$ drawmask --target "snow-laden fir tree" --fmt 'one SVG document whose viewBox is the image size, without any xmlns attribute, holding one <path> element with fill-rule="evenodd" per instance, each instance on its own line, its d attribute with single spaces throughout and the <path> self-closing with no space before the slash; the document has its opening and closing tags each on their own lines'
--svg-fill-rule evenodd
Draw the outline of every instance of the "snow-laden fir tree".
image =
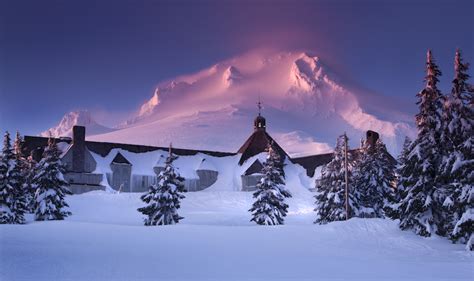
<svg viewBox="0 0 474 281">
<path fill-rule="evenodd" d="M 158 174 L 156 183 L 150 187 L 148 192 L 141 196 L 141 200 L 148 204 L 144 207 L 137 209 L 146 216 L 144 224 L 148 226 L 157 225 L 167 225 L 176 224 L 183 218 L 178 214 L 178 210 L 180 207 L 180 201 L 186 197 L 182 194 L 186 191 L 184 185 L 184 178 L 181 177 L 173 165 L 173 162 L 177 157 L 172 154 L 172 148 L 170 144 L 169 154 L 166 160 L 164 170 Z"/>
<path fill-rule="evenodd" d="M 387 216 L 393 219 L 400 219 L 399 209 L 400 211 L 400 200 L 406 196 L 406 192 L 407 182 L 404 182 L 407 178 L 409 172 L 406 165 L 411 148 L 410 149 L 412 142 L 410 138 L 406 136 L 403 145 L 402 150 L 398 157 L 395 171 L 396 179 L 396 186 L 394 196 L 391 201 L 384 209 Z"/>
<path fill-rule="evenodd" d="M 251 220 L 260 225 L 279 225 L 284 223 L 284 218 L 287 214 L 288 210 L 288 204 L 285 203 L 285 198 L 291 197 L 290 192 L 285 189 L 285 186 L 283 170 L 283 163 L 281 157 L 273 147 L 271 143 L 266 148 L 267 153 L 267 157 L 261 172 L 263 176 L 257 185 L 256 190 L 253 194 L 255 201 L 249 211 L 253 214 Z"/>
<path fill-rule="evenodd" d="M 66 195 L 72 194 L 67 187 L 68 183 L 64 179 L 65 167 L 60 159 L 60 152 L 54 139 L 50 138 L 43 154 L 43 157 L 38 164 L 35 177 L 32 179 L 37 189 L 36 190 L 34 201 L 35 201 L 35 220 L 39 221 L 48 220 L 61 220 L 72 214 L 66 209 L 69 207 L 65 199 Z"/>
<path fill-rule="evenodd" d="M 406 178 L 409 172 L 406 168 L 408 166 L 404 165 L 407 163 L 411 149 L 412 141 L 407 135 L 404 140 L 403 146 L 399 156 L 398 155 L 396 169 L 396 174 L 398 178 L 397 183 L 396 196 L 398 200 L 403 197 L 404 197 L 403 193 L 406 191 L 407 183 L 403 182 L 400 181 L 401 178 Z"/>
<path fill-rule="evenodd" d="M 447 194 L 444 205 L 451 216 L 447 216 L 447 223 L 450 237 L 453 241 L 467 243 L 467 248 L 473 251 L 474 243 L 473 233 L 474 231 L 474 107 L 469 104 L 472 96 L 472 90 L 467 81 L 470 76 L 468 75 L 469 63 L 462 63 L 461 53 L 457 49 L 454 62 L 455 76 L 452 82 L 452 91 L 446 103 L 444 116 L 445 124 L 444 132 L 446 137 L 443 140 L 446 144 L 445 156 L 442 167 L 442 172 L 446 185 Z"/>
<path fill-rule="evenodd" d="M 10 174 L 12 166 L 14 159 L 13 151 L 11 147 L 10 135 L 7 131 L 4 136 L 4 140 L 3 145 L 2 152 L 0 156 L 0 224 L 9 224 L 15 222 L 15 192 L 14 187 L 11 180 Z"/>
<path fill-rule="evenodd" d="M 14 205 L 13 209 L 15 210 L 15 223 L 23 224 L 25 220 L 24 215 L 28 210 L 28 202 L 27 193 L 25 187 L 25 178 L 28 171 L 27 170 L 25 159 L 22 152 L 22 139 L 19 133 L 17 131 L 13 149 L 14 156 L 10 173 L 10 181 L 14 189 L 14 194 L 15 198 Z"/>
<path fill-rule="evenodd" d="M 368 218 L 382 218 L 386 217 L 384 209 L 390 204 L 394 202 L 395 167 L 394 159 L 390 157 L 385 145 L 379 138 L 374 145 L 366 141 L 360 151 L 359 158 L 354 177 L 354 182 L 353 186 L 358 190 L 359 217 Z"/>
<path fill-rule="evenodd" d="M 417 94 L 418 99 L 419 112 L 416 116 L 416 122 L 418 133 L 417 137 L 410 147 L 410 151 L 403 168 L 406 173 L 400 175 L 399 185 L 403 190 L 398 212 L 400 215 L 400 228 L 404 230 L 411 229 L 418 235 L 429 236 L 435 233 L 441 235 L 445 235 L 446 229 L 444 219 L 445 214 L 442 206 L 445 196 L 444 189 L 438 181 L 440 163 L 441 161 L 442 144 L 440 142 L 440 133 L 442 126 L 442 109 L 443 97 L 437 86 L 441 73 L 435 63 L 430 51 L 428 50 L 426 68 L 427 74 L 425 78 L 426 84 L 425 88 Z"/>
<path fill-rule="evenodd" d="M 38 163 L 33 159 L 35 158 L 31 155 L 27 157 L 26 157 L 25 161 L 26 169 L 24 183 L 25 199 L 26 197 L 27 208 L 28 212 L 33 213 L 35 212 L 35 196 L 37 188 L 34 179 L 36 175 L 37 168 Z"/>
<path fill-rule="evenodd" d="M 346 220 L 345 189 L 345 167 L 344 163 L 345 153 L 345 141 L 346 135 L 343 135 L 338 138 L 331 162 L 324 166 L 322 170 L 321 181 L 316 193 L 316 207 L 315 209 L 317 216 L 315 223 L 323 224 L 334 221 Z M 347 153 L 348 175 L 349 190 L 348 195 L 349 218 L 358 215 L 358 191 L 354 188 L 352 179 L 353 169 L 356 165 L 356 161 L 353 153 Z"/>
</svg>

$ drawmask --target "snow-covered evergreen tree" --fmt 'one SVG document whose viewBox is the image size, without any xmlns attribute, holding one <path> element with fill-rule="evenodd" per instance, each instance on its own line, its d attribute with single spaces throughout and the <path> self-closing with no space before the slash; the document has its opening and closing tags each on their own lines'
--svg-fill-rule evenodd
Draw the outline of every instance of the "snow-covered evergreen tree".
<svg viewBox="0 0 474 281">
<path fill-rule="evenodd" d="M 402 150 L 400 154 L 397 159 L 396 173 L 397 177 L 397 184 L 396 195 L 397 201 L 401 198 L 405 196 L 403 194 L 406 190 L 407 186 L 407 182 L 402 181 L 402 179 L 406 179 L 409 173 L 409 172 L 406 165 L 408 161 L 409 157 L 409 154 L 411 150 L 412 140 L 408 137 L 406 135 L 403 145 Z"/>
<path fill-rule="evenodd" d="M 315 223 L 323 224 L 334 221 L 346 220 L 345 193 L 345 169 L 344 165 L 345 149 L 345 140 L 346 136 L 343 135 L 338 138 L 331 162 L 324 166 L 322 170 L 321 181 L 316 194 L 316 207 L 315 209 L 317 216 Z M 348 153 L 348 167 L 349 191 L 348 195 L 349 217 L 357 216 L 359 207 L 357 201 L 359 197 L 358 192 L 353 186 L 352 173 L 354 166 L 356 166 L 356 161 L 353 153 Z"/>
<path fill-rule="evenodd" d="M 402 150 L 400 154 L 397 159 L 396 170 L 395 169 L 396 179 L 396 186 L 394 196 L 389 204 L 384 209 L 387 216 L 393 219 L 399 219 L 400 217 L 399 210 L 400 212 L 400 200 L 406 196 L 406 192 L 408 184 L 405 180 L 408 178 L 409 172 L 407 169 L 408 166 L 406 165 L 408 160 L 412 142 L 410 138 L 406 136 L 403 145 Z"/>
<path fill-rule="evenodd" d="M 0 224 L 9 224 L 15 222 L 15 192 L 14 187 L 11 180 L 10 174 L 14 160 L 14 155 L 11 146 L 10 134 L 7 131 L 4 136 L 4 140 L 3 145 L 2 152 L 0 156 Z"/>
<path fill-rule="evenodd" d="M 443 131 L 446 137 L 443 140 L 446 144 L 445 156 L 442 167 L 442 173 L 445 179 L 447 194 L 444 205 L 449 213 L 446 223 L 448 227 L 450 238 L 454 241 L 459 241 L 464 243 L 468 243 L 467 247 L 473 250 L 474 214 L 474 108 L 469 104 L 472 96 L 472 90 L 467 81 L 470 76 L 468 75 L 469 63 L 462 63 L 461 52 L 457 49 L 454 62 L 455 76 L 452 82 L 452 90 L 445 108 L 445 127 Z"/>
<path fill-rule="evenodd" d="M 31 155 L 26 158 L 26 170 L 24 187 L 27 206 L 27 208 L 28 212 L 33 213 L 35 212 L 35 196 L 37 188 L 36 183 L 35 185 L 34 179 L 37 173 L 38 164 L 34 159 L 32 155 Z"/>
<path fill-rule="evenodd" d="M 180 207 L 180 201 L 186 197 L 182 193 L 186 192 L 184 185 L 184 178 L 181 177 L 173 165 L 173 162 L 177 157 L 172 154 L 172 148 L 170 144 L 169 154 L 166 160 L 164 170 L 159 173 L 156 184 L 150 186 L 149 191 L 141 196 L 141 200 L 148 204 L 146 206 L 138 209 L 139 213 L 140 212 L 147 216 L 144 221 L 146 226 L 157 225 L 165 225 L 176 224 L 183 218 L 177 212 Z"/>
<path fill-rule="evenodd" d="M 388 152 L 384 143 L 380 139 L 373 145 L 366 142 L 361 150 L 354 178 L 354 182 L 353 186 L 358 190 L 359 217 L 370 218 L 385 218 L 385 213 L 384 208 L 394 202 L 395 167 L 394 159 L 390 157 Z"/>
<path fill-rule="evenodd" d="M 435 63 L 430 51 L 428 50 L 426 68 L 427 74 L 425 78 L 426 84 L 425 88 L 417 94 L 418 99 L 419 112 L 416 116 L 416 123 L 418 131 L 418 135 L 410 147 L 410 151 L 403 167 L 404 172 L 400 176 L 399 185 L 402 190 L 402 196 L 399 207 L 400 221 L 400 228 L 404 230 L 411 229 L 418 235 L 429 236 L 434 233 L 444 235 L 446 231 L 446 227 L 444 223 L 444 211 L 442 204 L 445 197 L 445 193 L 437 180 L 438 178 L 441 159 L 442 144 L 440 142 L 440 133 L 442 126 L 442 117 L 443 97 L 437 86 L 441 73 Z"/>
<path fill-rule="evenodd" d="M 60 159 L 60 151 L 57 146 L 54 139 L 50 138 L 43 154 L 42 160 L 38 163 L 37 172 L 33 180 L 37 188 L 35 195 L 35 220 L 39 221 L 48 220 L 61 220 L 72 214 L 65 209 L 69 207 L 65 200 L 65 196 L 72 194 L 67 187 L 68 183 L 64 179 L 65 167 Z"/>
<path fill-rule="evenodd" d="M 285 203 L 285 198 L 291 197 L 290 192 L 285 189 L 285 185 L 283 171 L 283 163 L 278 153 L 274 149 L 270 143 L 267 148 L 267 158 L 263 165 L 262 172 L 263 176 L 257 185 L 253 197 L 256 199 L 249 211 L 253 214 L 251 220 L 260 225 L 279 225 L 284 223 L 284 218 L 288 211 L 288 204 Z"/>
<path fill-rule="evenodd" d="M 10 174 L 10 181 L 14 189 L 14 193 L 15 199 L 13 208 L 15 213 L 15 223 L 23 224 L 25 220 L 24 215 L 28 210 L 28 205 L 26 192 L 24 182 L 25 184 L 25 178 L 27 171 L 26 163 L 22 151 L 22 139 L 18 131 L 13 146 L 14 157 L 12 161 L 11 169 Z"/>
</svg>

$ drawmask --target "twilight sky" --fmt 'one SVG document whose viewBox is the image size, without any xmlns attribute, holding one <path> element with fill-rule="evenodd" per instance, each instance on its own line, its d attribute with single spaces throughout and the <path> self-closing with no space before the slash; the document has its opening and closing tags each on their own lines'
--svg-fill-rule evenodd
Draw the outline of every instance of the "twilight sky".
<svg viewBox="0 0 474 281">
<path fill-rule="evenodd" d="M 455 48 L 461 47 L 465 60 L 474 63 L 474 41 L 471 24 L 474 11 L 474 1 L 449 0 L 413 1 L 378 0 L 290 1 L 145 1 L 49 1 L 0 0 L 0 130 L 19 130 L 24 134 L 36 134 L 55 125 L 67 111 L 85 108 L 92 110 L 100 121 L 108 122 L 119 119 L 135 110 L 150 97 L 158 82 L 182 74 L 194 72 L 220 61 L 253 49 L 263 47 L 287 50 L 309 50 L 326 60 L 348 79 L 378 94 L 396 97 L 410 102 L 414 106 L 403 110 L 415 112 L 415 95 L 423 85 L 425 50 L 431 47 L 443 73 L 441 88 L 448 92 L 453 73 L 452 64 Z"/>
</svg>

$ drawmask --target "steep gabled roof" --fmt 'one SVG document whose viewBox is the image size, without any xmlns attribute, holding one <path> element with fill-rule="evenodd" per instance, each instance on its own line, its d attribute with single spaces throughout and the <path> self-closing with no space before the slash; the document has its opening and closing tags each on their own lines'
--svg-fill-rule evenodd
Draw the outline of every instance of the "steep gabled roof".
<svg viewBox="0 0 474 281">
<path fill-rule="evenodd" d="M 238 164 L 241 165 L 248 159 L 253 156 L 265 151 L 269 143 L 273 142 L 273 146 L 275 150 L 279 153 L 283 160 L 284 156 L 285 157 L 289 158 L 285 151 L 279 146 L 277 142 L 274 141 L 266 131 L 262 130 L 256 130 L 247 140 L 244 144 L 238 151 L 242 156 Z"/>
<path fill-rule="evenodd" d="M 292 162 L 300 165 L 306 169 L 308 176 L 313 177 L 315 172 L 315 169 L 320 166 L 328 164 L 332 159 L 334 153 L 325 153 L 327 154 L 322 154 L 300 157 L 291 159 Z M 360 155 L 360 149 L 352 149 L 347 152 L 351 154 L 357 159 Z M 396 159 L 389 153 L 387 152 L 388 157 L 393 164 L 397 163 Z"/>
<path fill-rule="evenodd" d="M 307 170 L 306 171 L 306 172 L 308 176 L 313 177 L 315 172 L 315 169 L 320 166 L 328 164 L 332 159 L 333 155 L 333 153 L 327 153 L 325 154 L 313 155 L 309 156 L 294 158 L 291 159 L 292 162 L 300 165 Z"/>
<path fill-rule="evenodd" d="M 118 152 L 112 161 L 112 163 L 121 164 L 126 164 L 131 165 L 131 163 L 119 152 Z"/>
<path fill-rule="evenodd" d="M 244 175 L 246 176 L 251 175 L 256 173 L 260 173 L 263 168 L 263 164 L 257 159 L 256 159 L 245 172 Z"/>
</svg>

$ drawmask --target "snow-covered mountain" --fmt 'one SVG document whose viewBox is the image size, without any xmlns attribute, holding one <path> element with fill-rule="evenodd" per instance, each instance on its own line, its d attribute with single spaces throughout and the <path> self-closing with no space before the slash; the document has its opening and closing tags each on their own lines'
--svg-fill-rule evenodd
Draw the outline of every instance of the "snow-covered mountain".
<svg viewBox="0 0 474 281">
<path fill-rule="evenodd" d="M 236 151 L 253 130 L 252 122 L 257 114 L 256 102 L 260 98 L 264 106 L 262 115 L 267 118 L 267 130 L 291 155 L 304 155 L 327 152 L 332 150 L 336 137 L 346 131 L 350 138 L 353 147 L 358 145 L 366 130 L 370 129 L 379 132 L 392 153 L 398 153 L 405 135 L 414 136 L 412 126 L 399 120 L 412 120 L 411 116 L 394 108 L 388 98 L 381 104 L 362 91 L 350 87 L 318 56 L 302 52 L 280 52 L 265 50 L 256 50 L 216 64 L 195 74 L 181 76 L 159 84 L 150 100 L 144 103 L 131 118 L 116 131 L 98 134 L 89 131 L 90 139 L 102 141 L 125 142 L 166 146 L 170 141 L 177 147 L 229 151 Z"/>
<path fill-rule="evenodd" d="M 97 123 L 93 118 L 91 114 L 88 110 L 79 110 L 77 111 L 73 111 L 65 114 L 57 126 L 54 127 L 41 133 L 41 136 L 49 136 L 50 134 L 54 137 L 61 137 L 65 136 L 68 137 L 72 135 L 72 130 L 73 126 L 77 125 L 86 126 L 86 135 L 96 135 L 111 132 L 115 129 L 108 128 Z"/>
</svg>

